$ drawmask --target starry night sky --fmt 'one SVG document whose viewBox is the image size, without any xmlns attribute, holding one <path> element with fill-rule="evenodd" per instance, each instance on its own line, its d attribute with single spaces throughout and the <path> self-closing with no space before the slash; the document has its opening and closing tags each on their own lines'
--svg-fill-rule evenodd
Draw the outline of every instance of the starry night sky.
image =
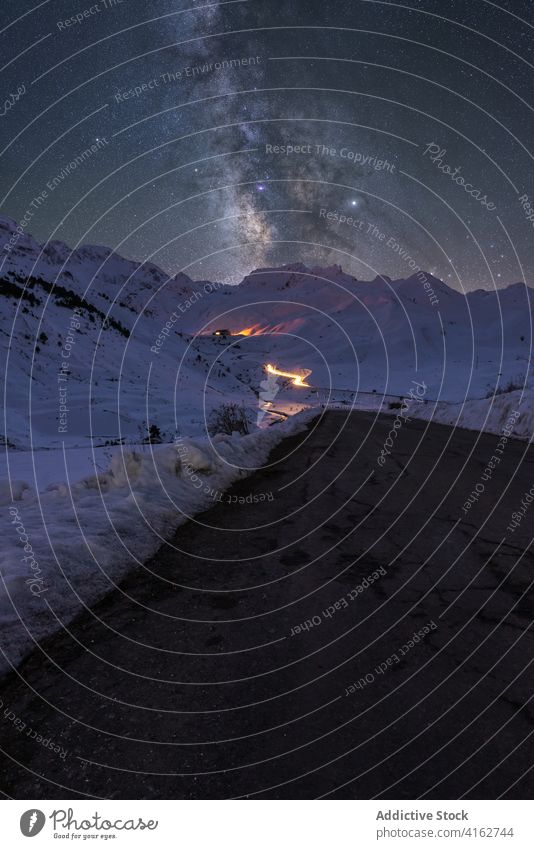
<svg viewBox="0 0 534 849">
<path fill-rule="evenodd" d="M 480 0 L 408 0 L 405 4 L 372 0 L 237 0 L 217 3 L 126 0 L 70 1 L 2 0 L 0 145 L 2 153 L 0 211 L 20 221 L 29 208 L 33 213 L 27 229 L 38 239 L 107 245 L 127 257 L 155 262 L 172 275 L 183 269 L 193 278 L 238 280 L 253 268 L 300 261 L 309 266 L 338 264 L 359 278 L 372 279 L 377 273 L 408 277 L 407 256 L 458 289 L 492 288 L 523 280 L 534 286 L 534 230 L 521 197 L 527 195 L 534 207 L 533 147 L 534 15 L 531 0 L 510 0 L 504 4 Z M 73 168 L 68 164 L 96 143 L 98 149 Z M 274 152 L 282 145 L 302 146 L 299 153 Z M 355 219 L 349 223 L 325 217 L 329 212 Z M 479 198 L 452 178 L 462 176 Z M 65 20 L 79 14 L 82 20 L 67 27 Z M 428 146 L 444 152 L 432 161 Z M 59 175 L 52 192 L 46 185 Z"/>
</svg>

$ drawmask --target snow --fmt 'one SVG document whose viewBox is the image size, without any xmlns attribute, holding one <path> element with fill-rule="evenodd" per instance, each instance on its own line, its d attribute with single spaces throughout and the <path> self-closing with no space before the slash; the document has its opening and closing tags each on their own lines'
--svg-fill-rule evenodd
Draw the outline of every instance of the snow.
<svg viewBox="0 0 534 849">
<path fill-rule="evenodd" d="M 51 484 L 57 483 L 58 479 L 77 480 L 106 469 L 114 453 L 120 451 L 120 447 L 100 447 L 89 445 L 79 447 L 33 450 L 5 450 L 0 456 L 0 493 L 5 492 L 1 487 L 5 486 L 9 495 L 9 477 L 13 480 L 14 476 L 31 483 L 31 490 L 42 492 Z M 146 450 L 146 445 L 138 450 Z"/>
<path fill-rule="evenodd" d="M 243 436 L 218 435 L 213 438 L 181 439 L 173 444 L 147 446 L 145 451 L 125 447 L 114 452 L 107 470 L 76 480 L 57 480 L 37 495 L 26 482 L 12 481 L 12 494 L 7 481 L 2 484 L 3 523 L 0 559 L 0 641 L 3 651 L 0 674 L 19 662 L 35 643 L 67 623 L 83 608 L 92 604 L 112 589 L 128 571 L 143 564 L 189 518 L 209 508 L 216 497 L 238 479 L 246 476 L 265 462 L 270 451 L 284 438 L 303 429 L 317 411 L 308 411 L 292 417 L 281 424 Z"/>
<path fill-rule="evenodd" d="M 82 246 L 73 250 L 57 240 L 41 247 L 26 233 L 7 254 L 1 247 L 13 237 L 16 223 L 0 215 L 1 276 L 5 287 L 0 314 L 0 345 L 7 356 L 6 418 L 0 433 L 18 448 L 87 447 L 95 441 L 139 441 L 139 431 L 147 417 L 170 438 L 178 431 L 191 436 L 204 430 L 204 417 L 223 400 L 243 402 L 256 417 L 265 361 L 285 370 L 311 369 L 310 386 L 335 394 L 345 390 L 402 395 L 411 377 L 427 382 L 429 399 L 454 403 L 481 397 L 511 382 L 531 388 L 532 290 L 519 282 L 498 291 L 476 290 L 465 295 L 429 274 L 394 280 L 380 275 L 370 282 L 356 279 L 338 266 L 310 269 L 301 263 L 252 272 L 238 285 L 193 281 L 181 272 L 171 277 L 151 263 L 137 264 L 101 246 Z M 313 402 L 312 393 L 283 386 L 275 399 L 281 410 Z M 224 326 L 235 332 L 252 327 L 265 333 L 219 341 L 210 332 Z M 67 432 L 59 432 L 60 388 L 64 390 L 68 409 Z M 73 316 L 75 298 L 84 296 L 86 304 Z M 72 339 L 67 360 L 62 355 L 69 332 Z M 66 381 L 58 380 L 64 361 L 69 371 Z"/>
<path fill-rule="evenodd" d="M 6 479 L 0 479 L 0 506 L 5 506 L 11 504 L 13 500 L 20 501 L 31 496 L 33 491 L 29 484 L 23 480 L 14 479 L 10 481 Z"/>
<path fill-rule="evenodd" d="M 0 215 L 0 346 L 5 357 L 5 413 L 0 435 L 6 447 L 0 465 L 0 513 L 4 521 L 0 563 L 0 637 L 10 663 L 17 663 L 33 644 L 109 591 L 128 570 L 143 563 L 187 518 L 207 509 L 217 493 L 261 463 L 278 440 L 299 428 L 323 405 L 385 412 L 419 380 L 426 386 L 424 403 L 411 405 L 410 416 L 500 434 L 513 417 L 513 436 L 531 441 L 534 430 L 534 385 L 532 379 L 532 289 L 519 282 L 497 291 L 481 289 L 464 294 L 427 273 L 396 280 L 379 275 L 370 281 L 357 280 L 338 266 L 308 268 L 302 263 L 253 271 L 238 286 L 192 280 L 182 271 L 171 277 L 151 263 L 134 263 L 103 247 L 87 245 L 73 249 L 58 240 L 41 247 L 28 232 L 17 236 L 15 222 Z M 224 401 L 244 404 L 251 421 L 261 420 L 263 430 L 244 437 L 205 438 L 207 416 Z M 296 387 L 282 377 L 265 388 L 265 363 L 287 372 L 311 371 L 307 387 Z M 151 424 L 158 425 L 167 444 L 155 446 L 139 444 Z M 235 333 L 253 328 L 251 335 L 216 338 L 212 331 L 224 327 Z M 510 384 L 524 389 L 492 395 Z M 289 421 L 268 427 L 286 414 Z"/>
</svg>

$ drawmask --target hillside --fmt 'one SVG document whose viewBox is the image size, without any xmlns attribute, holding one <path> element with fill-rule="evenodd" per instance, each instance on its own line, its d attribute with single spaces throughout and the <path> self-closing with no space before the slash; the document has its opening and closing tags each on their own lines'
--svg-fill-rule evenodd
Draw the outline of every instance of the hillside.
<svg viewBox="0 0 534 849">
<path fill-rule="evenodd" d="M 289 372 L 301 369 L 311 372 L 308 388 L 293 389 L 286 379 L 273 388 L 278 402 L 288 402 L 291 413 L 304 404 L 342 396 L 343 390 L 404 395 L 414 378 L 427 383 L 427 399 L 453 402 L 485 397 L 499 387 L 531 385 L 531 290 L 519 283 L 497 291 L 480 290 L 464 295 L 424 272 L 396 280 L 380 276 L 371 281 L 356 280 L 338 266 L 309 269 L 300 264 L 251 272 L 238 286 L 192 280 L 183 273 L 170 277 L 151 263 L 138 264 L 113 253 L 109 248 L 84 245 L 73 250 L 57 240 L 40 247 L 29 234 L 18 235 L 15 222 L 0 218 L 1 288 L 0 332 L 7 365 L 5 438 L 11 445 L 40 447 L 86 445 L 92 439 L 137 441 L 147 422 L 156 424 L 169 438 L 177 431 L 189 434 L 204 431 L 204 413 L 227 399 L 243 402 L 254 415 L 258 407 L 267 362 Z M 217 339 L 211 333 L 218 328 L 243 335 Z M 67 408 L 60 422 L 60 406 Z"/>
</svg>

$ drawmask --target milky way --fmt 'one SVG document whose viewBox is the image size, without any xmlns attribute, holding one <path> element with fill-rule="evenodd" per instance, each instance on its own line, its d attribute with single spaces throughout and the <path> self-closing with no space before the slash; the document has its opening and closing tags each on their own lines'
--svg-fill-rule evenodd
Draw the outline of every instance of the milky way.
<svg viewBox="0 0 534 849">
<path fill-rule="evenodd" d="M 30 230 L 38 238 L 104 244 L 140 261 L 151 259 L 172 274 L 182 269 L 197 278 L 238 280 L 253 267 L 301 261 L 309 266 L 339 264 L 357 277 L 407 276 L 406 255 L 456 288 L 498 287 L 524 279 L 531 284 L 534 261 L 532 159 L 533 26 L 531 4 L 525 0 L 502 6 L 488 0 L 414 1 L 403 4 L 376 1 L 238 0 L 209 4 L 105 0 L 92 4 L 47 1 L 38 5 L 12 0 L 3 4 L 0 140 L 2 154 L 1 211 L 20 221 L 32 209 Z M 66 171 L 52 191 L 48 182 Z M 84 155 L 98 141 L 98 152 Z"/>
</svg>

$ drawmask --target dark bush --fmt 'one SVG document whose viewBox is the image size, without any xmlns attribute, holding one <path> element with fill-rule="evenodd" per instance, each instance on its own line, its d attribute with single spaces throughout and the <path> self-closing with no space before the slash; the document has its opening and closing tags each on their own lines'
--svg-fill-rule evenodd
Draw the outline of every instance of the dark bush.
<svg viewBox="0 0 534 849">
<path fill-rule="evenodd" d="M 231 435 L 235 432 L 245 435 L 250 432 L 250 427 L 245 407 L 236 403 L 224 403 L 218 408 L 212 411 L 209 417 L 208 424 L 208 433 L 213 436 L 219 433 Z"/>
</svg>

